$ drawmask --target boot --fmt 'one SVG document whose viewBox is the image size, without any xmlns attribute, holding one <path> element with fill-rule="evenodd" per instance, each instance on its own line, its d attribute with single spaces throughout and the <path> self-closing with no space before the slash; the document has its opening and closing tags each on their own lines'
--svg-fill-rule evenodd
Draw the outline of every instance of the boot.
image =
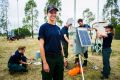
<svg viewBox="0 0 120 80">
<path fill-rule="evenodd" d="M 75 58 L 75 60 L 74 64 L 78 64 L 79 62 L 79 58 Z"/>
<path fill-rule="evenodd" d="M 87 66 L 87 60 L 84 60 L 84 62 L 82 66 L 85 67 Z"/>
</svg>

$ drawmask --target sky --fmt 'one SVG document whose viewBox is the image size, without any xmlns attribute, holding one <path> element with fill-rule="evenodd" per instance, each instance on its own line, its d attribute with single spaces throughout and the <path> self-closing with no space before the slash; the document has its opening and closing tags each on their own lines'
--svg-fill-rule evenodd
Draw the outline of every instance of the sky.
<svg viewBox="0 0 120 80">
<path fill-rule="evenodd" d="M 18 0 L 18 11 L 19 19 L 18 21 L 17 12 L 17 0 L 8 0 L 9 2 L 8 13 L 9 27 L 8 25 L 9 29 L 17 28 L 18 22 L 19 20 L 19 24 L 20 26 L 24 25 L 22 23 L 22 21 L 24 17 L 24 13 L 25 3 L 29 0 Z M 81 18 L 82 18 L 82 14 L 83 10 L 86 10 L 84 9 L 89 8 L 93 13 L 93 15 L 94 13 L 97 19 L 97 2 L 98 0 L 76 0 L 76 19 Z M 61 8 L 62 8 L 61 14 L 61 18 L 63 22 L 63 26 L 64 25 L 68 18 L 74 18 L 74 0 L 61 0 L 62 4 Z M 37 10 L 39 11 L 38 22 L 39 20 L 39 25 L 42 25 L 44 22 L 44 11 L 43 11 L 47 0 L 35 0 L 37 5 Z M 106 1 L 107 0 L 99 0 L 99 20 L 101 21 L 102 19 L 102 10 L 104 5 Z M 98 20 L 96 19 L 94 22 L 95 22 Z"/>
</svg>

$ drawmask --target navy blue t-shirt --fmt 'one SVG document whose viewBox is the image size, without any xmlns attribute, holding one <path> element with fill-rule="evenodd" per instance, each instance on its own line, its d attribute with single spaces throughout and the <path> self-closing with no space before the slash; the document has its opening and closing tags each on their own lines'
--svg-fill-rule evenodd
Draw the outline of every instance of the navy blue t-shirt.
<svg viewBox="0 0 120 80">
<path fill-rule="evenodd" d="M 66 35 L 69 39 L 68 27 L 64 26 L 61 30 L 62 36 L 62 41 L 66 43 L 69 43 L 65 40 L 64 36 L 66 33 Z"/>
<path fill-rule="evenodd" d="M 61 34 L 60 29 L 57 25 L 53 25 L 48 23 L 46 23 L 42 25 L 39 30 L 38 39 L 42 39 L 40 38 L 44 39 L 44 44 L 45 54 L 60 54 L 61 52 Z"/>
<path fill-rule="evenodd" d="M 81 27 L 85 28 L 89 28 L 91 27 L 87 24 L 82 25 L 84 26 L 78 26 Z"/>
<path fill-rule="evenodd" d="M 20 64 L 20 62 L 18 61 L 22 60 L 22 58 L 23 54 L 19 53 L 19 51 L 17 50 L 14 55 L 11 56 L 8 62 L 9 63 Z"/>
<path fill-rule="evenodd" d="M 111 46 L 112 41 L 113 37 L 113 34 L 111 33 L 106 34 L 109 36 L 104 38 L 103 39 L 103 46 L 102 44 L 103 48 L 110 48 Z"/>
</svg>

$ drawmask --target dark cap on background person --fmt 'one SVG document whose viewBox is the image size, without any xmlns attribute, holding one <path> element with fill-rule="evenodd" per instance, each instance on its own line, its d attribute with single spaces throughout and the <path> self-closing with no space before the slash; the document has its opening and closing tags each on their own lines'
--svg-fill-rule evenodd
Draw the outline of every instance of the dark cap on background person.
<svg viewBox="0 0 120 80">
<path fill-rule="evenodd" d="M 83 19 L 78 19 L 78 23 L 81 22 L 83 22 Z"/>
<path fill-rule="evenodd" d="M 108 28 L 113 29 L 113 25 L 111 24 L 106 25 L 108 26 L 104 26 L 104 28 Z"/>
<path fill-rule="evenodd" d="M 57 6 L 52 5 L 48 5 L 47 9 L 47 13 L 53 10 L 59 11 L 58 10 L 56 7 Z"/>
</svg>

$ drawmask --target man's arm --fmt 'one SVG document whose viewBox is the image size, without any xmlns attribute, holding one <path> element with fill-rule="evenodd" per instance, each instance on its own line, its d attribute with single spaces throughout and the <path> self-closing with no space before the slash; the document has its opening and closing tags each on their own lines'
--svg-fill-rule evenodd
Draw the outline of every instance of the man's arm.
<svg viewBox="0 0 120 80">
<path fill-rule="evenodd" d="M 28 63 L 21 60 L 19 62 L 22 64 L 28 64 Z"/>
<path fill-rule="evenodd" d="M 66 66 L 67 58 L 64 57 L 64 51 L 63 46 L 61 41 L 61 46 L 62 50 L 61 53 L 62 51 L 61 55 L 62 54 L 64 58 L 64 66 Z"/>
<path fill-rule="evenodd" d="M 44 47 L 44 39 L 41 38 L 39 41 L 41 42 L 39 42 L 40 44 L 40 53 L 43 64 L 43 68 L 45 72 L 49 72 L 50 71 L 49 66 L 46 60 Z"/>
<path fill-rule="evenodd" d="M 61 52 L 62 56 L 64 56 L 64 52 L 62 42 L 61 43 Z"/>
<path fill-rule="evenodd" d="M 40 41 L 40 53 L 43 63 L 46 63 L 45 53 L 44 46 L 44 40 L 42 39 L 38 40 Z"/>
<path fill-rule="evenodd" d="M 70 46 L 72 46 L 72 44 L 66 35 L 65 33 L 64 35 L 64 39 L 67 41 Z"/>
<path fill-rule="evenodd" d="M 93 28 L 97 31 L 96 32 L 97 37 L 101 38 L 104 37 L 108 37 L 107 33 L 103 32 L 99 32 L 97 28 Z"/>
<path fill-rule="evenodd" d="M 68 43 L 69 45 L 70 42 L 67 36 L 65 35 L 67 34 L 64 34 L 64 38 Z"/>
</svg>

